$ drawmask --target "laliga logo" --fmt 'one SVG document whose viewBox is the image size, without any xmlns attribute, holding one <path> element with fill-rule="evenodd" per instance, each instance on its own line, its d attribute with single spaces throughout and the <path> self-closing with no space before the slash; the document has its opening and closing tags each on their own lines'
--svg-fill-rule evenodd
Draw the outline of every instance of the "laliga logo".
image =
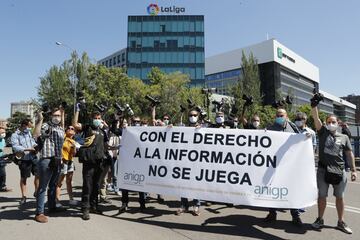
<svg viewBox="0 0 360 240">
<path fill-rule="evenodd" d="M 160 8 L 157 4 L 150 4 L 147 8 L 148 15 L 149 14 L 153 16 L 158 15 L 159 12 L 164 13 L 175 13 L 177 14 L 186 12 L 184 7 L 178 7 L 174 6 L 170 7 L 165 7 L 161 6 Z"/>
<path fill-rule="evenodd" d="M 147 8 L 147 12 L 151 15 L 153 16 L 158 14 L 160 10 L 157 4 L 150 4 Z"/>
</svg>

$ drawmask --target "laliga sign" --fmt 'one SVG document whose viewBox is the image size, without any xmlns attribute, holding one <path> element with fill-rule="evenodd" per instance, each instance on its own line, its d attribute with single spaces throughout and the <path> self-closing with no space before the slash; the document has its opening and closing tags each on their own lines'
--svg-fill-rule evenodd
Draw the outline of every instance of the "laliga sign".
<svg viewBox="0 0 360 240">
<path fill-rule="evenodd" d="M 159 12 L 164 13 L 175 13 L 177 14 L 186 12 L 184 7 L 178 7 L 174 6 L 170 7 L 166 7 L 160 6 L 160 7 L 156 4 L 151 4 L 147 7 L 147 11 L 150 15 L 154 16 L 159 14 Z"/>
</svg>

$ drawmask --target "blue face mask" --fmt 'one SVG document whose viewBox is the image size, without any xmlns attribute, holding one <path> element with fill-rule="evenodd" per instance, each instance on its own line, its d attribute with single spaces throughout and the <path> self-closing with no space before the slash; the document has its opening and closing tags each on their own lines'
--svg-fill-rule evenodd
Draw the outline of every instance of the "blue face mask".
<svg viewBox="0 0 360 240">
<path fill-rule="evenodd" d="M 285 122 L 286 121 L 284 117 L 276 117 L 275 122 L 277 124 L 281 126 L 283 126 Z"/>
<path fill-rule="evenodd" d="M 99 127 L 101 124 L 102 123 L 101 120 L 97 119 L 95 119 L 93 120 L 93 124 L 95 127 Z"/>
</svg>

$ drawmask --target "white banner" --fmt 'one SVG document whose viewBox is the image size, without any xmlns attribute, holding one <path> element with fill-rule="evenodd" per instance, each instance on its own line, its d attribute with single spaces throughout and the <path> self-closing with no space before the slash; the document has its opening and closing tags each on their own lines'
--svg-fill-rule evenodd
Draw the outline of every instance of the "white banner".
<svg viewBox="0 0 360 240">
<path fill-rule="evenodd" d="M 136 191 L 146 192 L 220 202 L 256 206 L 282 208 L 302 208 L 316 204 L 317 190 L 314 157 L 311 139 L 302 134 L 297 134 L 260 130 L 221 129 L 207 128 L 175 127 L 127 127 L 123 133 L 120 151 L 118 169 L 118 183 L 120 188 Z"/>
</svg>

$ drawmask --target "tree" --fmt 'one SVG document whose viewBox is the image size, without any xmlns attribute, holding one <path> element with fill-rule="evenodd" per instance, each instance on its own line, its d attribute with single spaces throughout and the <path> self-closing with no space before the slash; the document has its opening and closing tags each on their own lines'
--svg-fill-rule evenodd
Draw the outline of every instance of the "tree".
<svg viewBox="0 0 360 240">
<path fill-rule="evenodd" d="M 240 114 L 245 102 L 243 99 L 244 94 L 248 96 L 253 98 L 254 103 L 247 109 L 247 116 L 251 116 L 256 113 L 260 115 L 260 112 L 263 111 L 268 112 L 270 108 L 266 107 L 266 108 L 262 107 L 262 102 L 261 83 L 259 73 L 258 63 L 257 60 L 251 52 L 247 58 L 243 50 L 242 54 L 241 73 L 236 84 L 230 86 L 230 94 L 233 98 L 232 104 L 233 104 L 239 108 L 238 114 Z M 267 120 L 263 122 L 265 123 L 269 121 L 267 121 L 268 116 L 264 115 L 264 119 L 261 120 Z"/>
<path fill-rule="evenodd" d="M 30 119 L 30 116 L 25 114 L 26 113 L 19 112 L 15 112 L 12 117 L 7 119 L 8 122 L 6 131 L 7 133 L 7 135 L 11 135 L 13 133 L 19 128 L 22 121 L 26 119 Z"/>
</svg>

